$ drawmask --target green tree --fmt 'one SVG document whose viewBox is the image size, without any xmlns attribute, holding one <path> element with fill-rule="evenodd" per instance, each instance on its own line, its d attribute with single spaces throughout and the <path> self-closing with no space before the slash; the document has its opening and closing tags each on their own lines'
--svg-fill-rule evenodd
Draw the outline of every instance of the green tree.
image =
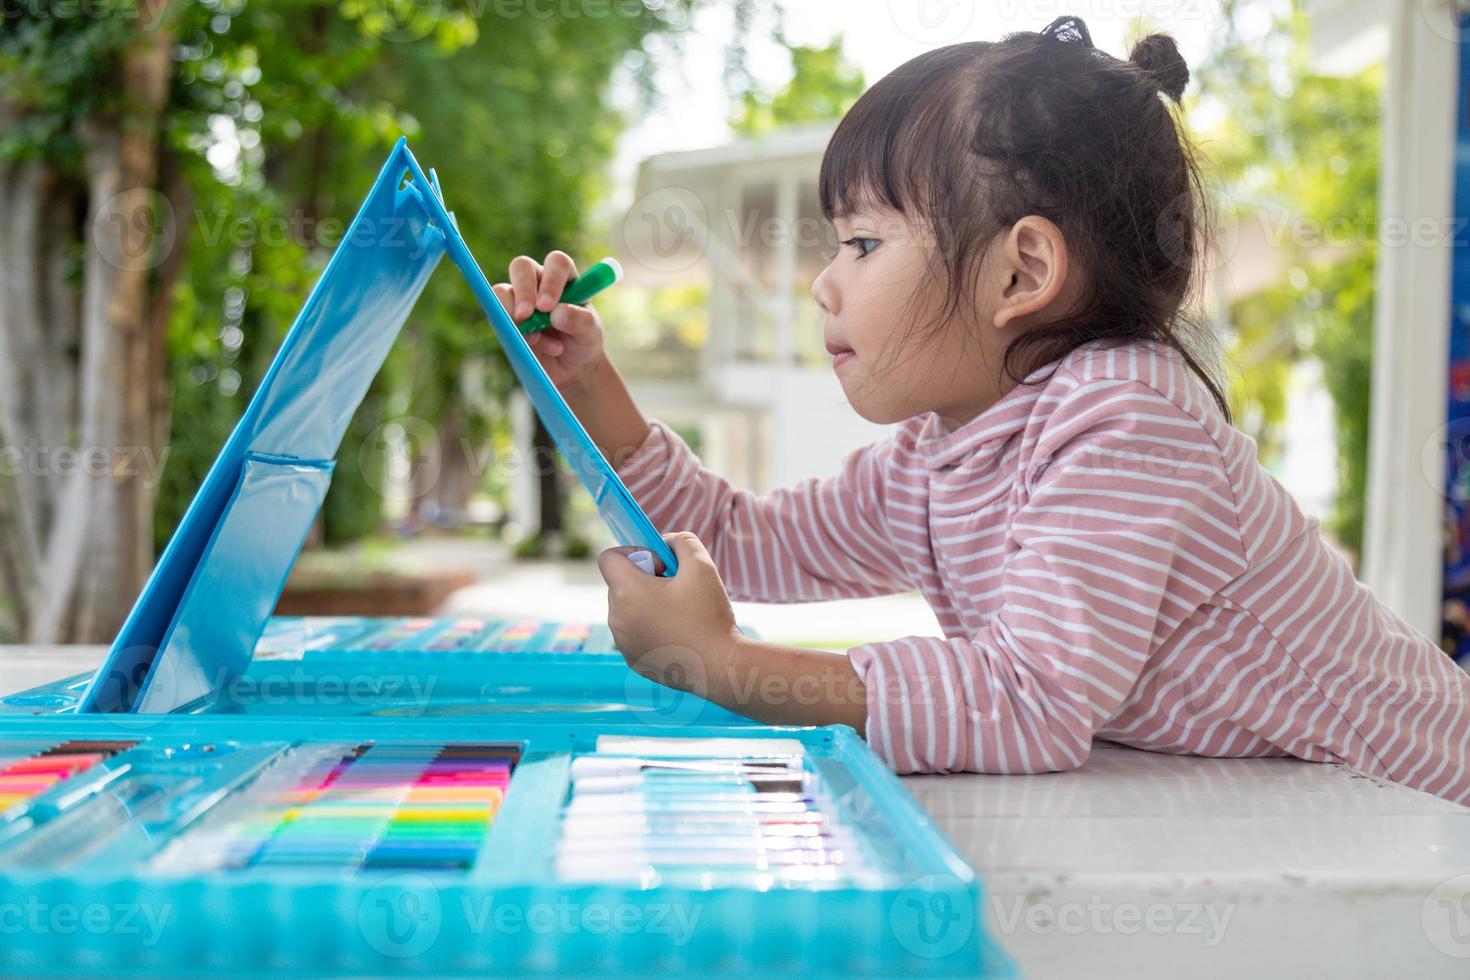
<svg viewBox="0 0 1470 980">
<path fill-rule="evenodd" d="M 785 46 L 791 61 L 793 75 L 785 85 L 772 93 L 753 86 L 741 95 L 730 121 L 733 129 L 741 135 L 760 135 L 780 127 L 834 121 L 840 118 L 862 93 L 866 86 L 861 69 L 850 63 L 843 55 L 841 34 L 824 46 L 789 45 L 779 33 L 776 40 Z"/>
<path fill-rule="evenodd" d="M 471 16 L 468 3 L 427 7 L 353 0 L 107 0 L 102 4 L 7 14 L 0 40 L 0 386 L 0 445 L 103 450 L 101 472 L 0 471 L 0 583 L 11 600 L 0 629 L 36 640 L 102 640 L 112 635 L 151 567 L 153 548 L 170 533 L 397 135 L 408 132 L 419 155 L 441 173 L 451 205 L 492 276 L 513 253 L 575 242 L 621 121 L 608 111 L 609 78 L 631 60 L 647 97 L 654 92 L 644 41 L 660 33 L 676 39 L 696 0 L 607 8 L 604 16 Z M 492 423 L 510 380 L 464 287 L 441 272 L 352 425 L 322 521 L 328 537 L 350 537 L 376 526 L 382 505 L 371 470 L 381 458 L 362 444 L 384 418 L 409 413 L 473 439 Z M 126 472 L 117 461 L 130 450 L 167 458 L 161 484 Z M 465 369 L 479 363 L 488 393 L 466 394 Z M 757 0 L 730 0 L 743 11 Z"/>
<path fill-rule="evenodd" d="M 1285 384 L 1292 363 L 1304 357 L 1319 360 L 1335 409 L 1339 464 L 1339 494 L 1330 527 L 1344 547 L 1355 553 L 1361 548 L 1367 461 L 1380 141 L 1380 107 L 1384 74 L 1381 65 L 1349 78 L 1324 76 L 1314 68 L 1306 15 L 1299 0 L 1279 0 L 1269 30 L 1244 32 L 1244 3 L 1228 0 L 1224 7 L 1227 28 L 1221 44 L 1202 70 L 1202 92 L 1222 109 L 1220 126 L 1201 136 L 1221 189 L 1221 221 L 1256 222 L 1286 261 L 1283 280 L 1232 304 L 1228 317 L 1237 337 L 1232 359 L 1241 369 L 1231 388 L 1237 408 L 1268 457 L 1278 450 L 1285 409 Z"/>
<path fill-rule="evenodd" d="M 170 151 L 168 118 L 174 41 L 190 20 L 173 0 L 119 0 L 55 16 L 7 11 L 0 37 L 0 441 L 10 458 L 0 475 L 0 582 L 9 598 L 10 630 L 39 641 L 108 635 L 115 629 L 152 563 L 151 519 L 156 487 L 146 475 L 163 453 L 166 409 L 164 342 L 181 261 L 168 242 L 176 231 L 169 202 L 184 184 L 183 169 Z"/>
</svg>

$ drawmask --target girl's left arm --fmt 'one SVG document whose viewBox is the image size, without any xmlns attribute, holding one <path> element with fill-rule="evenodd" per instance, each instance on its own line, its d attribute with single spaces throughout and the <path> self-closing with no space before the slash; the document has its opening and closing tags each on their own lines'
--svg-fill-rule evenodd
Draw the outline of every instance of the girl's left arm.
<svg viewBox="0 0 1470 980">
<path fill-rule="evenodd" d="M 1055 412 L 1046 461 L 1025 475 L 1026 497 L 1011 522 L 1011 550 L 999 579 L 976 587 L 999 590 L 1005 601 L 983 630 L 964 638 L 909 637 L 855 647 L 844 656 L 751 641 L 737 631 L 719 574 L 695 535 L 671 535 L 681 568 L 673 579 L 651 579 L 616 552 L 605 552 L 599 562 L 610 586 L 610 625 L 620 649 L 639 672 L 768 723 L 847 723 L 858 729 L 897 772 L 1029 773 L 1073 769 L 1088 758 L 1093 733 L 1124 705 L 1151 653 L 1176 626 L 1244 568 L 1232 490 L 1217 448 L 1200 424 L 1163 396 L 1141 385 L 1109 386 L 1106 395 L 1073 399 Z"/>
<path fill-rule="evenodd" d="M 970 637 L 946 639 L 915 637 L 855 647 L 848 652 L 866 691 L 868 741 L 899 772 L 1029 773 L 1073 769 L 1088 759 L 1093 734 L 1125 706 L 1149 658 L 1177 627 L 1246 567 L 1231 479 L 1216 443 L 1197 418 L 1155 390 L 1138 382 L 1113 380 L 1080 389 L 1063 400 L 1049 420 L 1034 464 L 1022 477 L 1025 493 L 1010 525 L 1009 554 L 998 579 L 974 587 L 999 590 L 1004 602 L 983 628 Z"/>
<path fill-rule="evenodd" d="M 695 534 L 683 532 L 665 536 L 679 562 L 679 571 L 673 578 L 651 577 L 623 557 L 631 548 L 612 549 L 599 555 L 599 567 L 609 586 L 609 624 L 618 648 L 635 671 L 660 683 L 690 692 L 765 723 L 805 725 L 846 724 L 864 733 L 868 701 L 866 691 L 846 654 L 786 647 L 751 639 L 739 632 L 715 561 Z"/>
</svg>

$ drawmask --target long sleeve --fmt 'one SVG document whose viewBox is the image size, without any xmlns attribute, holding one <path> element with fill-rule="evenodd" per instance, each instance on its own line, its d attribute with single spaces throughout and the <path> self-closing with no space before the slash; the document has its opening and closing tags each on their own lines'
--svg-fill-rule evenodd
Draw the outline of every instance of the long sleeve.
<svg viewBox="0 0 1470 980">
<path fill-rule="evenodd" d="M 736 489 L 724 479 L 702 467 L 692 450 L 669 428 L 655 420 L 645 441 L 618 468 L 619 476 L 661 532 L 690 531 L 698 536 L 713 557 L 732 599 L 769 602 L 794 602 L 891 594 L 915 587 L 889 532 L 883 512 L 883 469 L 892 450 L 890 439 L 850 452 L 837 476 L 820 480 L 815 478 L 763 495 Z"/>
<path fill-rule="evenodd" d="M 1123 706 L 1151 654 L 1175 627 L 1243 568 L 1234 497 L 1217 448 L 1200 424 L 1146 384 L 1110 381 L 1077 387 L 1055 407 L 1019 475 L 1019 502 L 1005 540 L 1006 559 L 991 570 L 967 576 L 970 598 L 998 590 L 1002 604 L 971 637 L 946 639 L 914 637 L 854 647 L 849 656 L 868 689 L 868 739 L 896 771 L 1018 773 L 1067 770 L 1086 761 L 1093 733 Z M 962 569 L 970 558 L 956 547 L 948 561 Z"/>
</svg>

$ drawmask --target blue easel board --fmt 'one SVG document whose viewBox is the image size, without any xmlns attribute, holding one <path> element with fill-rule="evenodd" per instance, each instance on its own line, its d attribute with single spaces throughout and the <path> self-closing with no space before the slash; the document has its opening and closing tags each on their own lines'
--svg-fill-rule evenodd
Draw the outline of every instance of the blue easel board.
<svg viewBox="0 0 1470 980">
<path fill-rule="evenodd" d="M 619 543 L 647 547 L 661 557 L 669 576 L 678 569 L 674 556 L 548 378 L 480 270 L 443 203 L 437 180 L 424 172 L 400 138 L 288 334 L 247 409 L 215 461 L 124 624 L 79 708 L 85 712 L 166 712 L 201 701 L 243 673 L 326 492 L 336 454 L 349 421 L 441 258 L 447 253 L 465 277 L 538 413 Z"/>
</svg>

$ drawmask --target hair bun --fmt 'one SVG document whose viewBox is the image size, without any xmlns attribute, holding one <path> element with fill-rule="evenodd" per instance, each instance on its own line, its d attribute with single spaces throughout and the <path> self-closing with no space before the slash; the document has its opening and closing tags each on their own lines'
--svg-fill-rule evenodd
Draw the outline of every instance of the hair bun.
<svg viewBox="0 0 1470 980">
<path fill-rule="evenodd" d="M 1133 48 L 1129 60 L 1133 64 L 1146 73 L 1158 88 L 1176 104 L 1181 102 L 1184 91 L 1191 77 L 1190 71 L 1173 38 L 1164 34 L 1153 34 L 1140 39 Z"/>
</svg>

